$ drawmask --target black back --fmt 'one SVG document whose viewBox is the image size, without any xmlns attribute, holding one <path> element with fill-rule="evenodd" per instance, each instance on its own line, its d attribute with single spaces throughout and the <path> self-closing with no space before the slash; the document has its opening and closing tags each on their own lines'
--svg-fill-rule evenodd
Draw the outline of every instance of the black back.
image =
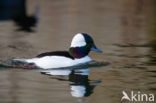
<svg viewBox="0 0 156 103">
<path fill-rule="evenodd" d="M 68 51 L 55 51 L 53 52 L 48 52 L 37 55 L 38 59 L 39 58 L 46 56 L 62 56 L 73 59 L 75 58 L 71 56 Z"/>
</svg>

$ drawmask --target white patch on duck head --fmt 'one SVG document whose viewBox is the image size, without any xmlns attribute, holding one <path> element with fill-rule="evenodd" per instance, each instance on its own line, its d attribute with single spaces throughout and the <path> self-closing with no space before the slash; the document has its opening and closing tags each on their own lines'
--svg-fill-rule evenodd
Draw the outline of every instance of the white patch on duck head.
<svg viewBox="0 0 156 103">
<path fill-rule="evenodd" d="M 70 48 L 71 47 L 81 47 L 86 45 L 86 42 L 84 36 L 80 33 L 79 33 L 75 35 L 72 40 Z"/>
</svg>

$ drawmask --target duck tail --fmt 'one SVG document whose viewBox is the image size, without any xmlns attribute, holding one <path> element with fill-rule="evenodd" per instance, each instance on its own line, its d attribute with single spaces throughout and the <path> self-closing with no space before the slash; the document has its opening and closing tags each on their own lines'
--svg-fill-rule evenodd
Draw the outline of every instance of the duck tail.
<svg viewBox="0 0 156 103">
<path fill-rule="evenodd" d="M 11 58 L 10 63 L 13 68 L 19 68 L 32 69 L 39 69 L 39 67 L 38 67 L 33 63 L 31 63 L 27 62 L 27 59 L 12 59 Z"/>
</svg>

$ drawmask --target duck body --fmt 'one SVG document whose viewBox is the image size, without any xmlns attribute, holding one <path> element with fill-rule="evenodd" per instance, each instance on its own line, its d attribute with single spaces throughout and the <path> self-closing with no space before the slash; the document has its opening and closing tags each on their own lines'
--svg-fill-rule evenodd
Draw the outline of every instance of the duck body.
<svg viewBox="0 0 156 103">
<path fill-rule="evenodd" d="M 96 50 L 98 52 L 103 52 L 95 46 L 93 41 L 91 37 L 88 34 L 86 34 L 78 33 L 73 39 L 71 45 L 69 49 L 69 51 L 60 51 L 48 52 L 37 55 L 35 58 L 27 59 L 13 59 L 14 62 L 20 62 L 25 63 L 29 65 L 29 64 L 33 64 L 38 67 L 41 68 L 45 69 L 58 68 L 74 66 L 81 64 L 87 63 L 92 61 L 92 60 L 88 55 L 89 51 L 90 53 L 91 48 L 94 48 L 91 50 L 95 51 Z M 89 39 L 91 44 L 88 43 L 90 42 L 85 39 L 88 39 Z M 84 35 L 88 36 L 87 37 L 85 38 Z M 86 38 L 88 37 L 89 36 L 89 38 Z"/>
<path fill-rule="evenodd" d="M 36 65 L 37 67 L 45 69 L 57 68 L 68 67 L 81 64 L 90 62 L 93 60 L 88 56 L 86 56 L 82 58 L 74 58 L 67 54 L 69 53 L 66 51 L 67 52 L 63 51 L 56 51 L 54 52 L 50 52 L 41 54 L 34 58 L 28 59 L 14 59 L 14 61 L 18 61 L 25 62 L 29 64 L 30 62 L 30 64 L 32 63 Z"/>
</svg>

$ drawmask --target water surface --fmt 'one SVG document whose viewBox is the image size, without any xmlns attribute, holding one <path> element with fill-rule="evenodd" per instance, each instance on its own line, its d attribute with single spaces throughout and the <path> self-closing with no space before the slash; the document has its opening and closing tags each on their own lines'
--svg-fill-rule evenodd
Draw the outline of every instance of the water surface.
<svg viewBox="0 0 156 103">
<path fill-rule="evenodd" d="M 156 2 L 153 0 L 87 0 L 48 0 L 42 1 L 44 0 L 37 1 L 27 0 L 27 15 L 32 15 L 35 11 L 35 6 L 40 6 L 39 21 L 36 27 L 32 27 L 33 31 L 17 31 L 18 27 L 12 20 L 0 21 L 0 60 L 6 60 L 12 58 L 31 58 L 43 52 L 59 50 L 68 50 L 72 37 L 79 32 L 85 32 L 91 35 L 94 39 L 97 46 L 103 50 L 103 54 L 92 52 L 88 55 L 95 60 L 102 62 L 108 62 L 109 65 L 98 67 L 95 66 L 91 68 L 83 68 L 80 70 L 52 70 L 45 73 L 41 72 L 41 70 L 13 69 L 9 69 L 1 68 L 0 73 L 0 102 L 5 103 L 53 103 L 113 103 L 121 102 L 122 92 L 123 90 L 129 93 L 131 91 L 140 91 L 143 93 L 153 93 L 156 95 L 156 37 Z M 124 102 L 127 103 L 126 99 Z"/>
</svg>

